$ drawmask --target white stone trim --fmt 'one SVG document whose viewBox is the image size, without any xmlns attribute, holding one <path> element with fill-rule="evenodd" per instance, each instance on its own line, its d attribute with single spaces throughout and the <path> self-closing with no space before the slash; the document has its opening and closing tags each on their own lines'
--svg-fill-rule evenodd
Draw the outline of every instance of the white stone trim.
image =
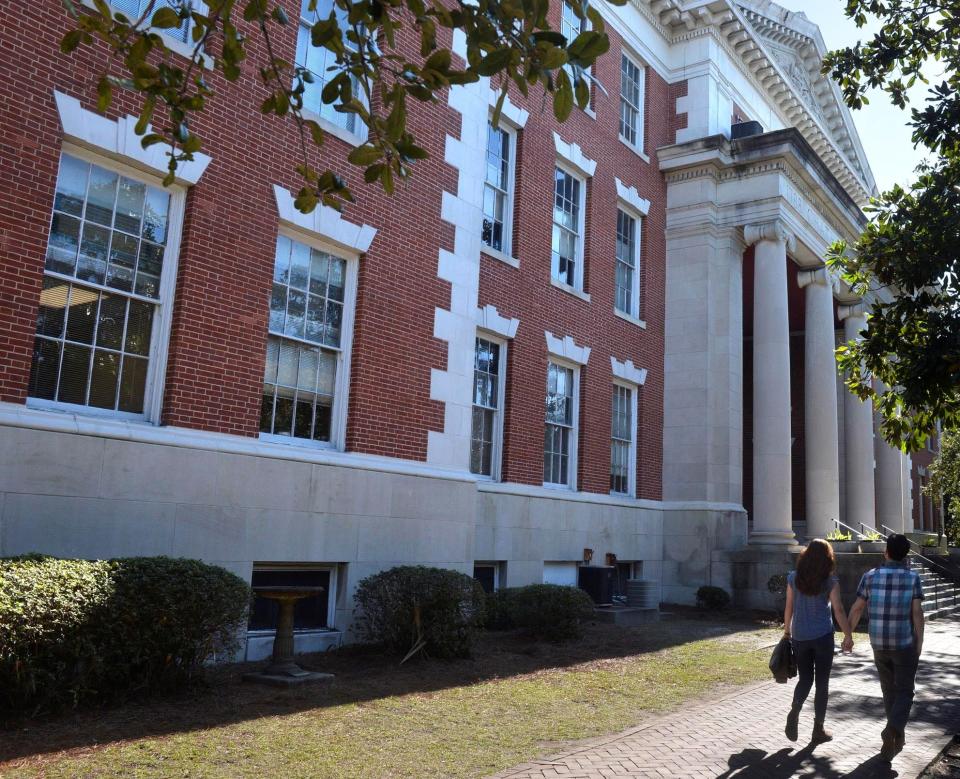
<svg viewBox="0 0 960 779">
<path fill-rule="evenodd" d="M 306 214 L 299 211 L 294 204 L 295 198 L 290 192 L 278 185 L 273 186 L 280 221 L 296 229 L 324 239 L 354 254 L 362 254 L 367 252 L 377 232 L 376 228 L 368 225 L 358 225 L 346 220 L 337 210 L 320 204 L 312 213 Z"/>
<path fill-rule="evenodd" d="M 572 337 L 568 335 L 561 338 L 556 337 L 550 331 L 545 331 L 545 337 L 549 354 L 580 366 L 585 366 L 588 362 L 591 351 L 591 347 L 577 345 Z"/>
<path fill-rule="evenodd" d="M 482 80 L 477 83 L 450 88 L 448 105 L 461 115 L 459 138 L 447 134 L 445 141 L 444 161 L 458 171 L 456 192 L 442 192 L 440 218 L 454 227 L 453 251 L 440 250 L 437 277 L 450 283 L 449 308 L 435 307 L 433 336 L 447 343 L 445 369 L 431 369 L 430 399 L 444 404 L 442 431 L 428 430 L 427 463 L 464 470 L 469 470 L 477 309 L 478 305 L 482 223 L 482 212 L 489 113 L 489 85 Z"/>
<path fill-rule="evenodd" d="M 592 299 L 589 293 L 584 292 L 580 289 L 571 286 L 551 276 L 550 282 L 552 286 L 585 302 L 589 303 Z"/>
<path fill-rule="evenodd" d="M 512 103 L 508 94 L 505 98 L 501 109 L 500 120 L 516 130 L 523 129 L 529 117 L 529 113 L 525 110 Z M 491 115 L 499 96 L 499 92 L 491 89 L 490 95 Z"/>
<path fill-rule="evenodd" d="M 553 132 L 554 143 L 557 156 L 585 177 L 593 177 L 597 163 L 584 155 L 580 146 L 575 143 L 568 143 L 563 140 L 557 132 Z"/>
<path fill-rule="evenodd" d="M 644 217 L 648 215 L 651 204 L 649 200 L 642 198 L 635 187 L 625 185 L 619 178 L 615 178 L 618 198 L 624 203 L 636 211 L 639 215 Z"/>
<path fill-rule="evenodd" d="M 298 445 L 293 438 L 289 444 L 274 443 L 252 438 L 172 426 L 156 426 L 144 421 L 122 420 L 69 412 L 34 409 L 14 403 L 0 402 L 0 427 L 24 428 L 49 432 L 81 435 L 148 444 L 179 447 L 213 452 L 261 457 L 390 473 L 471 482 L 477 478 L 465 470 L 447 469 L 407 460 L 365 454 L 337 452 L 331 449 Z"/>
<path fill-rule="evenodd" d="M 476 309 L 476 324 L 479 329 L 510 339 L 514 338 L 520 323 L 519 319 L 504 317 L 500 315 L 495 306 L 488 304 Z"/>
<path fill-rule="evenodd" d="M 485 244 L 481 244 L 481 253 L 492 259 L 503 263 L 518 270 L 520 266 L 519 260 L 513 257 Z"/>
<path fill-rule="evenodd" d="M 113 120 L 83 108 L 78 99 L 55 90 L 54 97 L 65 138 L 81 146 L 121 161 L 136 165 L 152 174 L 163 177 L 168 173 L 168 147 L 164 144 L 155 144 L 144 150 L 141 144 L 141 137 L 135 133 L 136 117 L 130 115 Z M 178 163 L 176 181 L 182 185 L 193 185 L 198 182 L 212 158 L 201 152 L 196 152 L 192 161 Z M 148 125 L 147 134 L 151 131 Z"/>
<path fill-rule="evenodd" d="M 646 329 L 647 325 L 646 321 L 633 316 L 614 308 L 614 315 L 619 318 L 629 323 L 642 329 Z"/>
<path fill-rule="evenodd" d="M 629 358 L 623 363 L 611 355 L 611 366 L 613 375 L 618 379 L 638 387 L 644 385 L 647 374 L 647 369 L 643 368 L 637 368 Z"/>
</svg>

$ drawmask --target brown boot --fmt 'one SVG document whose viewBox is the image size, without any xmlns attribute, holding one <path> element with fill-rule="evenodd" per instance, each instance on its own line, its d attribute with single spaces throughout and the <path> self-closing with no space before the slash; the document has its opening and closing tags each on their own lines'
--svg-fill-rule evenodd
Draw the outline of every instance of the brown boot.
<svg viewBox="0 0 960 779">
<path fill-rule="evenodd" d="M 800 708 L 792 707 L 788 715 L 785 728 L 785 734 L 788 740 L 795 742 L 798 738 L 798 723 Z"/>
<path fill-rule="evenodd" d="M 828 742 L 833 739 L 832 733 L 824 728 L 822 720 L 815 720 L 811 738 L 812 743 L 816 744 Z"/>
</svg>

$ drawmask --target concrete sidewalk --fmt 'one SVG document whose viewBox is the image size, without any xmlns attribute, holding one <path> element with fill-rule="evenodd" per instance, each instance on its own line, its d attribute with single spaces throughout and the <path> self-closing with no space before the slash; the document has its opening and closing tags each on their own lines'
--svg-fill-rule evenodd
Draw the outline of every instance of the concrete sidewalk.
<svg viewBox="0 0 960 779">
<path fill-rule="evenodd" d="M 837 656 L 831 679 L 831 693 L 826 726 L 834 732 L 834 741 L 814 747 L 807 743 L 813 719 L 812 691 L 800 718 L 800 740 L 794 744 L 785 739 L 783 729 L 795 681 L 780 686 L 771 680 L 746 687 L 736 693 L 717 700 L 690 705 L 625 732 L 595 740 L 548 759 L 528 763 L 499 774 L 495 779 L 584 779 L 600 777 L 678 777 L 775 779 L 793 777 L 863 777 L 917 777 L 960 729 L 960 619 L 956 616 L 927 624 L 924 650 L 917 678 L 917 693 L 906 735 L 906 748 L 890 765 L 879 759 L 880 732 L 884 725 L 882 699 L 867 637 L 863 634 L 852 656 Z"/>
</svg>

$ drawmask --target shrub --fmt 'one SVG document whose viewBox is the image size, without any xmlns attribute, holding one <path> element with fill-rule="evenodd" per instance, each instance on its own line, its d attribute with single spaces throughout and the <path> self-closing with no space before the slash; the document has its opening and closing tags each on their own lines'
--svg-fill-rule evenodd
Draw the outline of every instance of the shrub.
<svg viewBox="0 0 960 779">
<path fill-rule="evenodd" d="M 934 548 L 940 546 L 940 542 L 939 538 L 929 537 L 925 537 L 922 541 L 922 546 L 926 548 Z"/>
<path fill-rule="evenodd" d="M 594 606 L 586 592 L 576 587 L 547 584 L 536 584 L 522 587 L 503 589 L 488 599 L 488 617 L 487 626 L 492 629 L 520 628 L 535 638 L 557 641 L 581 636 L 583 623 L 592 617 Z"/>
<path fill-rule="evenodd" d="M 355 626 L 362 639 L 383 644 L 389 651 L 409 656 L 417 652 L 439 658 L 468 656 L 483 621 L 486 596 L 479 582 L 467 575 L 453 570 L 420 566 L 400 566 L 367 577 L 360 582 L 354 597 L 358 610 Z"/>
<path fill-rule="evenodd" d="M 708 610 L 722 610 L 730 606 L 731 597 L 723 588 L 712 586 L 701 586 L 697 591 L 696 595 L 697 607 Z"/>
<path fill-rule="evenodd" d="M 34 714 L 93 700 L 102 700 L 174 687 L 196 676 L 206 661 L 218 652 L 229 653 L 236 648 L 240 628 L 245 622 L 250 599 L 250 588 L 238 577 L 222 568 L 191 560 L 159 557 L 93 561 L 60 559 L 33 555 L 0 560 L 0 707 Z"/>
<path fill-rule="evenodd" d="M 842 531 L 838 529 L 835 529 L 827 534 L 825 540 L 833 542 L 843 542 L 852 540 L 852 533 Z"/>
</svg>

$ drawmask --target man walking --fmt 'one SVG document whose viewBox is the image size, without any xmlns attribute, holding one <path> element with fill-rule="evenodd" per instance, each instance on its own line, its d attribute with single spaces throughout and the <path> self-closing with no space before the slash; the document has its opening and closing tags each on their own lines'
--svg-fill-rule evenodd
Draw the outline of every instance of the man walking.
<svg viewBox="0 0 960 779">
<path fill-rule="evenodd" d="M 865 573 L 860 581 L 855 602 L 849 614 L 850 629 L 855 630 L 864 610 L 868 608 L 869 636 L 880 681 L 887 721 L 881 734 L 882 742 L 881 756 L 889 761 L 904 748 L 904 732 L 914 697 L 914 683 L 924 635 L 924 617 L 921 605 L 923 595 L 919 576 L 911 570 L 906 558 L 910 548 L 908 539 L 903 534 L 891 534 L 887 539 L 884 564 Z"/>
</svg>

